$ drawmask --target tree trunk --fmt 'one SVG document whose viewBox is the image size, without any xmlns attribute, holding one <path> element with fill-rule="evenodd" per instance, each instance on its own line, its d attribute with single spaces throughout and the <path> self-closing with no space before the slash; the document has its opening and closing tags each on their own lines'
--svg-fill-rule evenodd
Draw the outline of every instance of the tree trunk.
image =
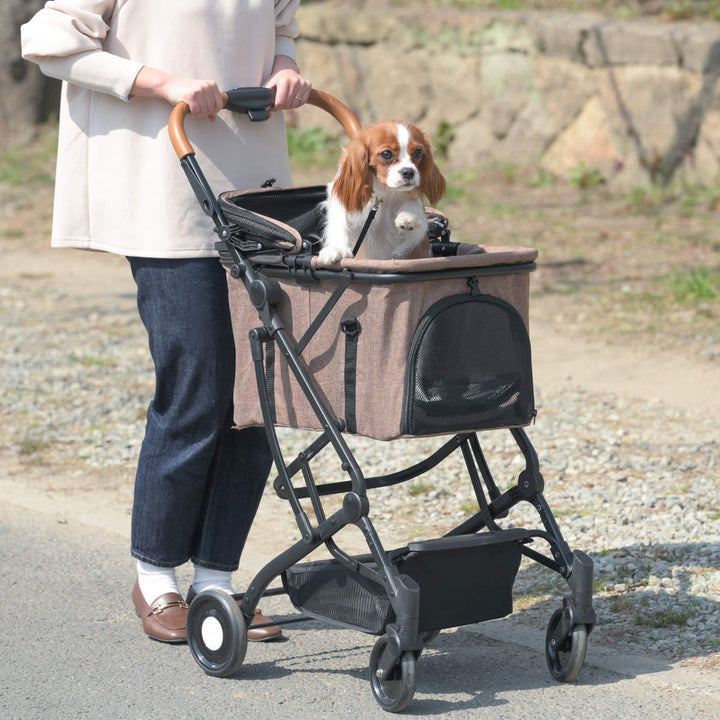
<svg viewBox="0 0 720 720">
<path fill-rule="evenodd" d="M 44 77 L 37 66 L 22 59 L 20 45 L 20 26 L 44 5 L 43 0 L 2 0 L 0 7 L 0 149 L 6 149 L 29 142 L 35 136 L 37 124 L 46 120 L 57 112 L 60 82 Z"/>
</svg>

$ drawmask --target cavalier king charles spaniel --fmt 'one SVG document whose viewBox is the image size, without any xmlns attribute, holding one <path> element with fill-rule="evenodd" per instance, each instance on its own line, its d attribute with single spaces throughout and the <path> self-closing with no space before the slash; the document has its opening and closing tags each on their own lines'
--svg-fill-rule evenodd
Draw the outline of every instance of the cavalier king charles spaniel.
<svg viewBox="0 0 720 720">
<path fill-rule="evenodd" d="M 368 126 L 345 148 L 336 177 L 328 186 L 327 217 L 319 259 L 322 264 L 334 264 L 342 258 L 352 257 L 355 244 L 363 231 L 372 208 L 376 208 L 376 214 L 366 231 L 358 256 L 371 259 L 395 259 L 405 257 L 427 236 L 427 225 L 423 196 L 433 205 L 444 195 L 446 184 L 445 179 L 434 163 L 429 142 L 423 132 L 411 124 L 392 121 L 385 121 Z"/>
</svg>

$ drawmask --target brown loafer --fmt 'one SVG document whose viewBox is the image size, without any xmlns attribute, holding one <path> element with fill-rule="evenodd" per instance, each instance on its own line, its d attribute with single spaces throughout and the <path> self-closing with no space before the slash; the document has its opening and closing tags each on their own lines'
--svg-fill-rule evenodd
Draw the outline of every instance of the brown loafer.
<svg viewBox="0 0 720 720">
<path fill-rule="evenodd" d="M 259 608 L 257 608 L 247 633 L 248 641 L 260 642 L 278 639 L 282 636 L 282 631 L 280 627 L 272 622 L 272 620 L 262 614 Z M 265 626 L 263 627 L 255 627 L 257 626 Z"/>
<path fill-rule="evenodd" d="M 141 618 L 143 629 L 148 636 L 159 641 L 169 643 L 181 643 L 187 641 L 187 632 L 186 628 L 188 605 L 177 593 L 166 593 L 159 597 L 150 605 L 145 601 L 137 580 L 132 593 L 133 601 L 137 615 Z"/>
<path fill-rule="evenodd" d="M 278 639 L 282 636 L 282 630 L 278 625 L 274 624 L 272 620 L 262 614 L 259 608 L 257 608 L 247 633 L 247 640 L 253 642 L 260 642 Z M 191 603 L 196 594 L 191 585 L 186 596 L 188 604 Z"/>
</svg>

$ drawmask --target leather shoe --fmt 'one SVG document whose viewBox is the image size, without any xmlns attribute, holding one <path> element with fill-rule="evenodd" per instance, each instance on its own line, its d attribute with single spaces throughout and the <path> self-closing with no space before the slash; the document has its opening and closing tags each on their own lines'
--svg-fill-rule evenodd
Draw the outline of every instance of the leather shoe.
<svg viewBox="0 0 720 720">
<path fill-rule="evenodd" d="M 181 643 L 187 641 L 187 632 L 186 628 L 188 605 L 177 593 L 166 593 L 155 599 L 151 605 L 146 602 L 137 581 L 131 594 L 137 615 L 141 618 L 143 629 L 148 636 L 159 641 L 169 643 Z"/>
<path fill-rule="evenodd" d="M 259 608 L 256 607 L 253 618 L 247 632 L 247 640 L 253 642 L 261 642 L 279 639 L 282 635 L 282 630 L 278 625 L 274 624 L 272 620 L 262 614 Z M 196 594 L 191 585 L 186 596 L 187 604 L 191 603 Z M 265 627 L 255 627 L 261 625 Z M 238 600 L 238 604 L 242 601 Z"/>
</svg>

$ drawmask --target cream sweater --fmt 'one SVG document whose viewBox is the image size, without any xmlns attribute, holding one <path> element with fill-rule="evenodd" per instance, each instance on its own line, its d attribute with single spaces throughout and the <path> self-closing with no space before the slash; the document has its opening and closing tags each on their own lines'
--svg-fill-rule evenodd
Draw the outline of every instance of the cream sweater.
<svg viewBox="0 0 720 720">
<path fill-rule="evenodd" d="M 161 100 L 140 97 L 128 99 L 137 73 L 144 64 L 180 76 L 217 80 L 221 90 L 244 86 L 260 86 L 268 78 L 276 55 L 295 57 L 294 39 L 297 35 L 295 13 L 301 0 L 51 0 L 21 30 L 23 57 L 38 63 L 45 74 L 63 79 L 52 239 L 52 245 L 106 251 L 125 255 L 164 258 L 206 257 L 215 255 L 213 222 L 203 214 L 168 139 L 167 123 L 171 107 Z M 285 128 L 282 113 L 274 113 L 267 123 L 251 123 L 245 116 L 221 111 L 214 123 L 205 118 L 187 118 L 185 127 L 200 164 L 216 194 L 224 190 L 255 188 L 272 176 L 281 185 L 290 185 Z"/>
</svg>

